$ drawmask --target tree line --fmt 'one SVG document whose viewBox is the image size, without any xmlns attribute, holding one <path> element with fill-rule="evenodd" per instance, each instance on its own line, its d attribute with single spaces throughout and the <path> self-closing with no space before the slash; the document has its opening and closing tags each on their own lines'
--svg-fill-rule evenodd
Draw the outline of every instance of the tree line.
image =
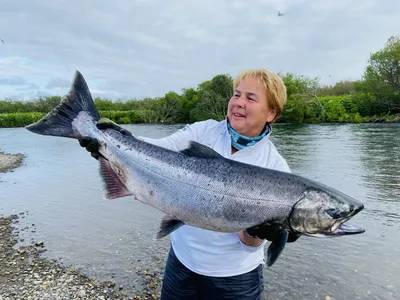
<svg viewBox="0 0 400 300">
<path fill-rule="evenodd" d="M 360 79 L 352 81 L 340 81 L 333 85 L 321 85 L 319 78 L 312 78 L 292 73 L 279 74 L 283 80 L 287 88 L 288 101 L 278 122 L 297 123 L 348 123 L 371 122 L 400 122 L 400 36 L 390 36 L 383 48 L 370 55 L 364 73 Z M 211 118 L 221 121 L 226 115 L 227 104 L 233 92 L 233 78 L 228 74 L 219 74 L 193 88 L 185 88 L 179 93 L 172 91 L 166 93 L 163 97 L 112 101 L 104 98 L 95 98 L 94 101 L 102 116 L 107 117 L 120 124 L 147 123 L 190 123 Z M 62 100 L 60 96 L 43 97 L 29 101 L 0 100 L 0 127 L 13 127 L 24 126 L 37 120 L 58 104 Z"/>
</svg>

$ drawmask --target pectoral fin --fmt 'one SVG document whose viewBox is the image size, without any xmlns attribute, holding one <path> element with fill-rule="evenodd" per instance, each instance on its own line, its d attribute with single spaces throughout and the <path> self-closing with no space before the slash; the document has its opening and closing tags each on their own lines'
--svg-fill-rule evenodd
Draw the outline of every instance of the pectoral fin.
<svg viewBox="0 0 400 300">
<path fill-rule="evenodd" d="M 273 240 L 268 249 L 267 254 L 267 266 L 269 267 L 273 265 L 283 250 L 286 244 L 289 235 L 287 231 L 285 230 L 281 230 L 279 234 L 277 234 L 275 239 Z"/>
<path fill-rule="evenodd" d="M 156 236 L 156 239 L 159 239 L 164 237 L 168 235 L 183 225 L 185 224 L 180 220 L 179 220 L 167 215 L 165 215 L 162 219 L 160 226 L 160 228 Z"/>
</svg>

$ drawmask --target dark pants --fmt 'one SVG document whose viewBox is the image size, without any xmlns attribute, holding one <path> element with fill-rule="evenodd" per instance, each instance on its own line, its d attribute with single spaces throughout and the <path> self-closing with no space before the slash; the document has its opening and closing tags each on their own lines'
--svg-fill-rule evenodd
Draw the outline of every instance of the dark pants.
<svg viewBox="0 0 400 300">
<path fill-rule="evenodd" d="M 201 275 L 193 272 L 188 269 L 179 261 L 171 247 L 167 261 L 164 276 L 161 296 L 161 300 L 168 300 L 173 299 L 180 300 L 184 300 L 188 299 L 193 300 L 205 299 L 209 300 L 214 299 L 225 299 L 256 300 L 260 300 L 264 288 L 263 281 L 262 265 L 261 264 L 255 269 L 247 273 L 240 275 L 228 277 L 210 277 Z"/>
</svg>

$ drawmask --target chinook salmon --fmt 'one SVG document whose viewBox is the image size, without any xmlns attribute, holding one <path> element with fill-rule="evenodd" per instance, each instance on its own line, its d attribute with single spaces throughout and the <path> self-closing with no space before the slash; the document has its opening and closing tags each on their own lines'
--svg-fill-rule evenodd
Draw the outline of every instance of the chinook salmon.
<svg viewBox="0 0 400 300">
<path fill-rule="evenodd" d="M 99 142 L 99 152 L 103 155 L 99 159 L 99 172 L 104 184 L 105 198 L 109 199 L 130 196 L 165 213 L 156 237 L 161 239 L 183 225 L 189 225 L 209 230 L 223 232 L 237 232 L 263 224 L 272 224 L 280 227 L 280 232 L 268 248 L 267 263 L 269 267 L 275 262 L 285 246 L 289 232 L 310 236 L 338 236 L 363 233 L 365 229 L 345 223 L 364 208 L 363 204 L 349 196 L 328 186 L 295 174 L 254 166 L 225 158 L 207 146 L 191 141 L 188 148 L 178 152 L 170 150 L 148 143 L 133 136 L 126 136 L 113 129 L 98 129 L 95 124 L 100 118 L 86 82 L 80 72 L 76 71 L 71 88 L 56 107 L 40 120 L 26 127 L 31 132 L 43 135 L 57 136 L 78 139 L 85 137 L 96 138 Z"/>
</svg>

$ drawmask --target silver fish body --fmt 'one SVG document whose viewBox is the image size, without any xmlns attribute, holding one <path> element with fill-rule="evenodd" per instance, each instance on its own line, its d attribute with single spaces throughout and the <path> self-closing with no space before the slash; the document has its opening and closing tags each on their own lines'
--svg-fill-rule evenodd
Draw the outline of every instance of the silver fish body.
<svg viewBox="0 0 400 300">
<path fill-rule="evenodd" d="M 302 178 L 285 173 L 248 165 L 224 158 L 212 150 L 200 144 L 192 143 L 190 150 L 194 153 L 182 152 L 176 152 L 149 144 L 143 141 L 122 136 L 118 132 L 111 130 L 106 130 L 103 137 L 97 136 L 101 143 L 100 153 L 107 158 L 113 172 L 119 175 L 120 180 L 131 194 L 138 200 L 154 207 L 182 221 L 183 223 L 211 230 L 227 232 L 236 232 L 271 220 L 283 222 L 289 215 L 293 206 L 299 199 L 308 186 Z M 108 198 L 119 196 L 110 194 Z"/>
</svg>

